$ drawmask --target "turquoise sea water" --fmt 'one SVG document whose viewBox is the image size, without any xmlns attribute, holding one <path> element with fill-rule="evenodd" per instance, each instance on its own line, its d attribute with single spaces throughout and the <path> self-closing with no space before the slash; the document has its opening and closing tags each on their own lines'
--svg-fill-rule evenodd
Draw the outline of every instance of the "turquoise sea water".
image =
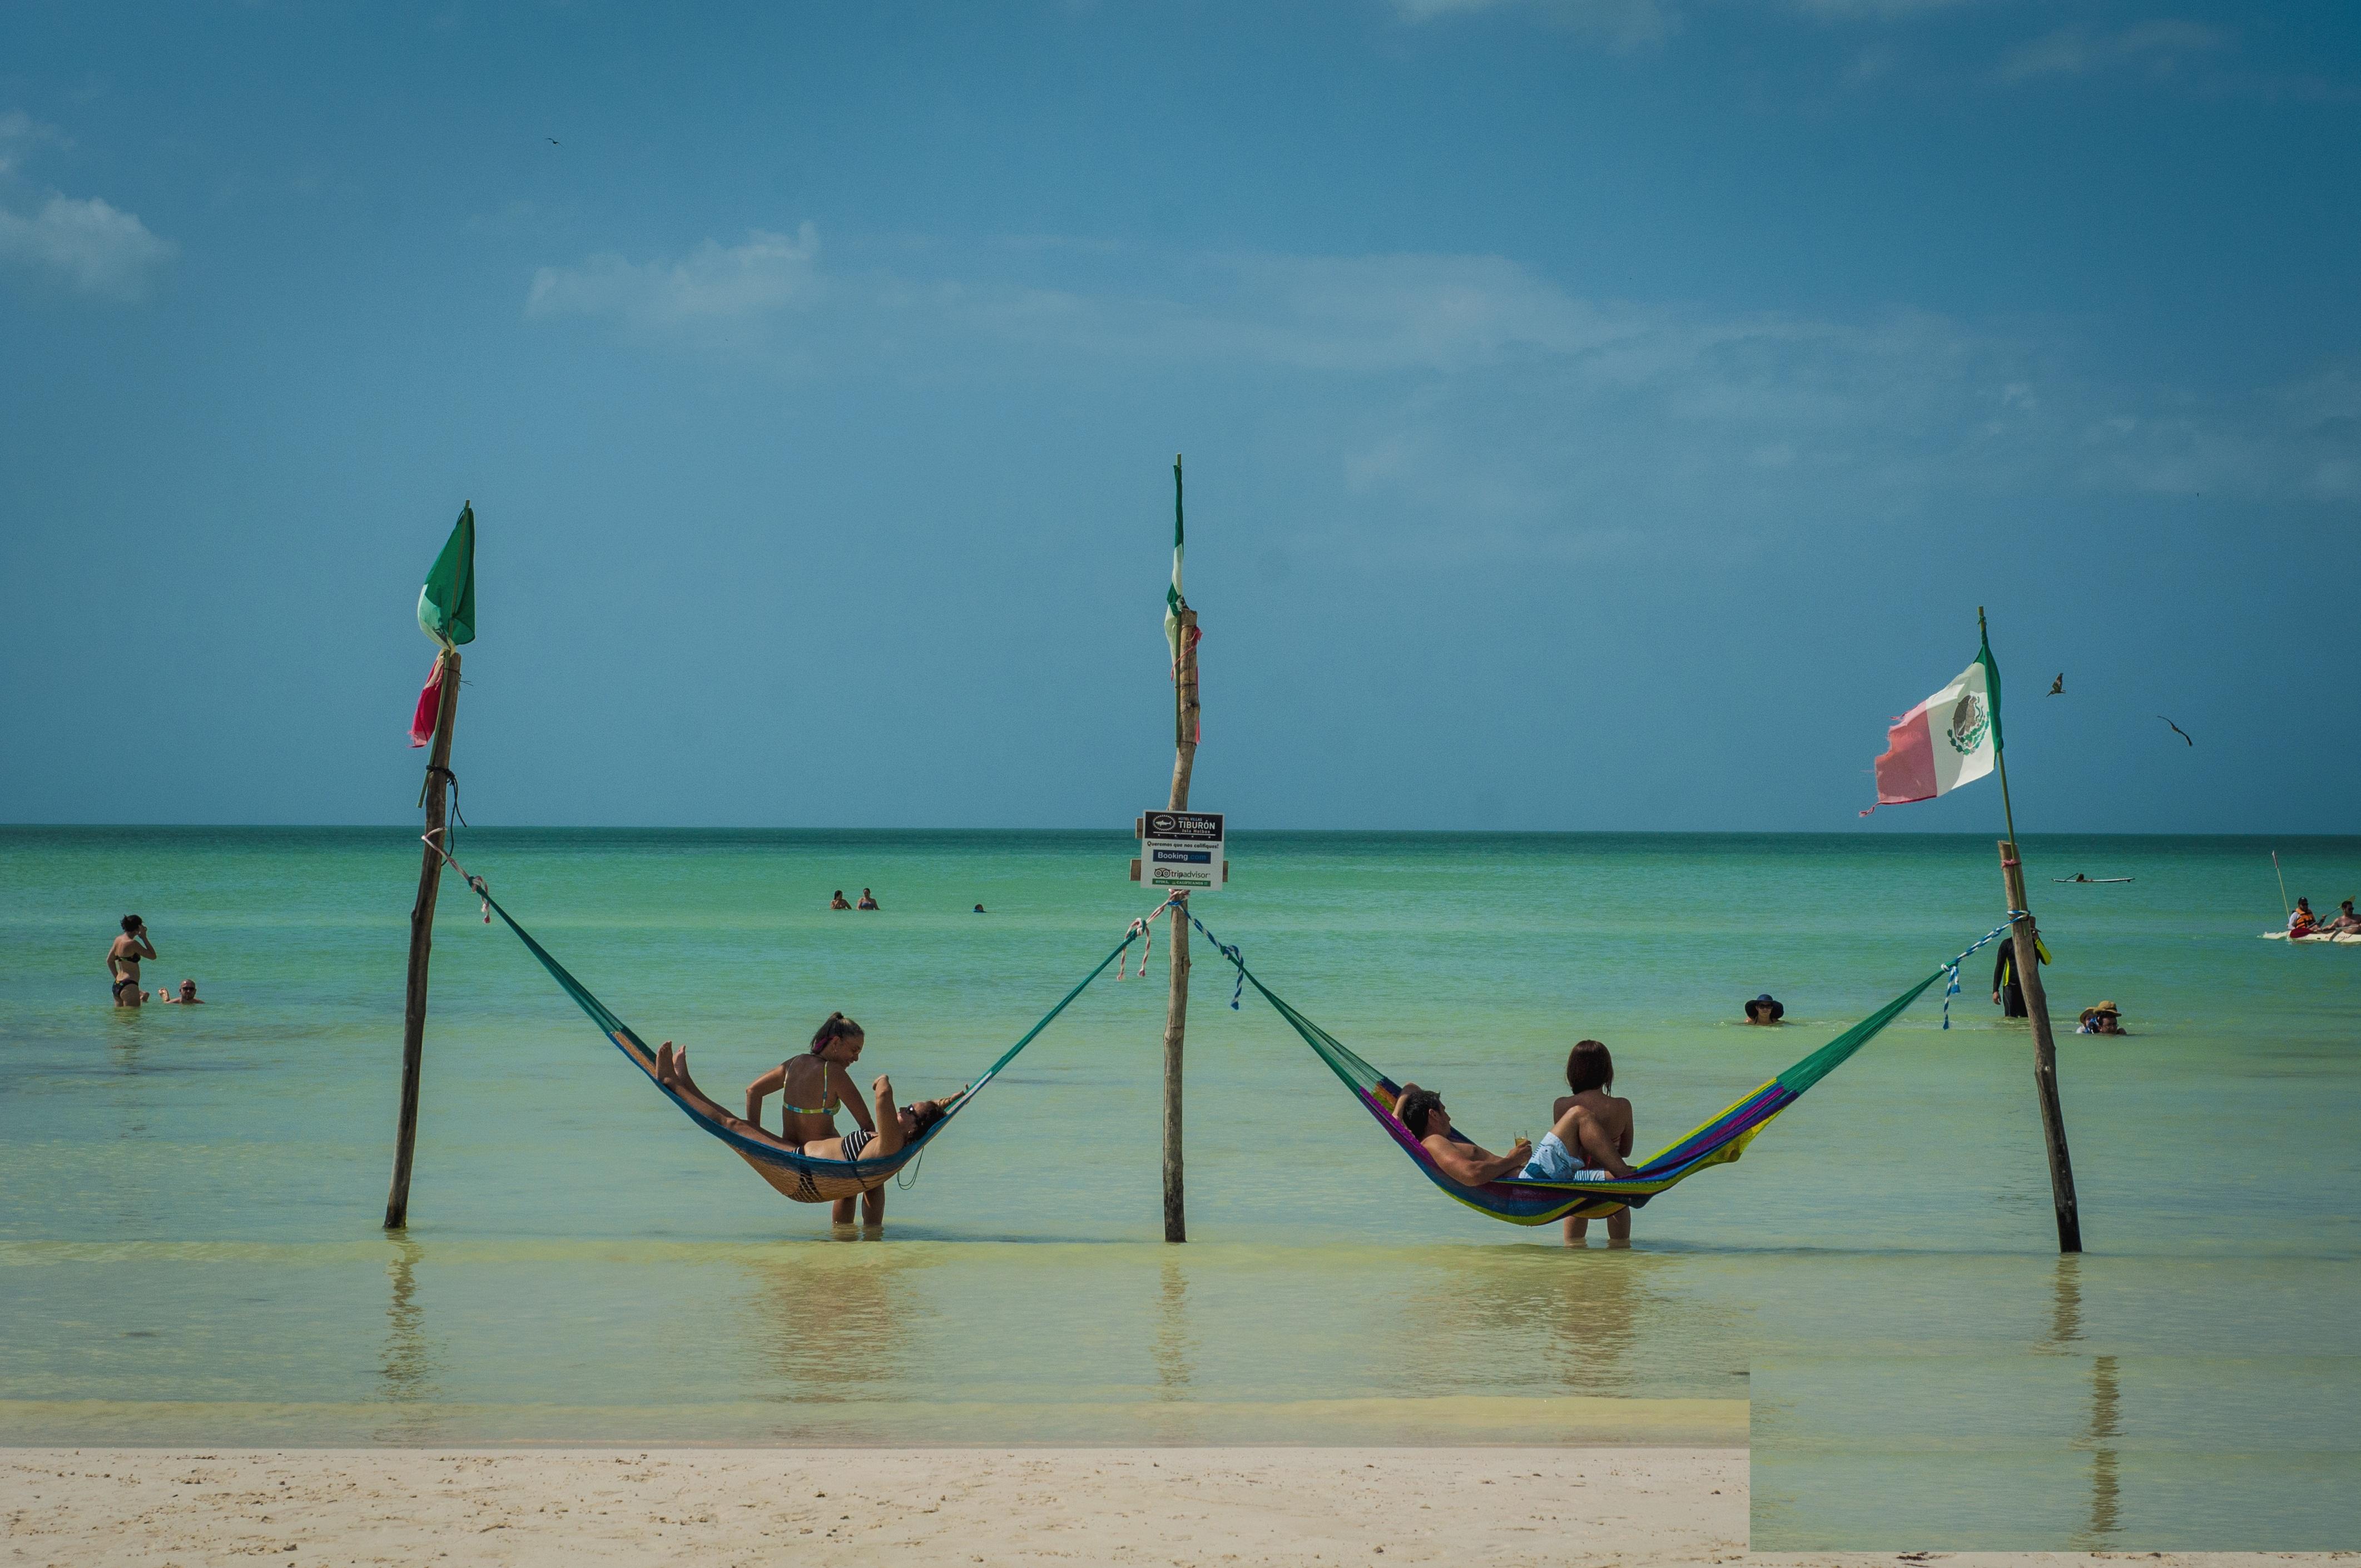
<svg viewBox="0 0 2361 1568">
<path fill-rule="evenodd" d="M 2280 913 L 2264 842 L 2036 839 L 2027 850 L 2057 1011 L 2116 1000 L 2130 1038 L 2061 1037 L 2062 1081 L 2090 1252 L 2057 1259 L 2024 1027 L 1997 1018 L 1980 954 L 1943 1033 L 1938 991 L 1782 1119 L 1735 1167 L 1706 1173 L 1639 1214 L 1630 1253 L 1489 1223 L 1433 1191 L 1277 1018 L 1232 987 L 1201 943 L 1189 1046 L 1189 1245 L 1159 1243 L 1157 1113 L 1165 938 L 1142 981 L 1102 979 L 953 1127 L 889 1207 L 883 1242 L 836 1236 L 823 1209 L 786 1204 L 655 1095 L 456 883 L 440 907 L 417 1178 L 408 1235 L 383 1234 L 415 839 L 397 830 L 0 829 L 0 1427 L 13 1442 L 1745 1441 L 1755 1445 L 1755 1546 L 2361 1546 L 2352 1478 L 2361 1463 L 2361 951 L 2257 941 Z M 1607 1039 L 1649 1148 L 1711 1114 L 1991 928 L 2002 907 L 1991 838 L 1246 834 L 1200 914 L 1275 987 L 1376 1063 L 1447 1091 L 1458 1121 L 1488 1142 L 1539 1132 L 1569 1042 Z M 1130 841 L 1107 834 L 481 832 L 460 847 L 517 916 L 643 1035 L 692 1044 L 701 1079 L 726 1100 L 840 1006 L 906 1095 L 956 1087 L 1027 1026 L 1154 901 L 1125 879 Z M 110 1009 L 102 953 L 126 909 L 155 931 L 149 987 L 195 976 L 205 1008 Z M 2331 903 L 2361 888 L 2361 839 L 2277 842 L 2294 890 Z M 1767 988 L 1788 1003 L 1784 1030 L 1740 1026 L 1740 1001 Z M 884 911 L 830 915 L 828 893 L 867 885 Z M 2054 886 L 2073 871 L 2137 879 L 2119 886 Z"/>
</svg>

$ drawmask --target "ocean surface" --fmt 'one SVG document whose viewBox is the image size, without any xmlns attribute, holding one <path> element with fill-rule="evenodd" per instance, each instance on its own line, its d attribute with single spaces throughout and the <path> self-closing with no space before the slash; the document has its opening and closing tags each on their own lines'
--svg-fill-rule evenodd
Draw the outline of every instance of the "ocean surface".
<svg viewBox="0 0 2361 1568">
<path fill-rule="evenodd" d="M 2103 997 L 2122 1005 L 2127 1038 L 2060 1036 L 2061 1083 L 2089 1252 L 2058 1257 L 2025 1028 L 1989 1003 L 1990 948 L 1970 960 L 1945 1033 L 1939 987 L 1726 1168 L 1707 1172 L 1639 1212 L 1629 1252 L 1491 1223 L 1433 1191 L 1296 1037 L 1200 942 L 1188 1046 L 1188 1245 L 1159 1241 L 1158 1104 L 1166 933 L 1140 979 L 1101 978 L 937 1143 L 872 1240 L 780 1198 L 654 1093 L 454 878 L 441 902 L 410 1229 L 384 1234 L 416 839 L 398 829 L 0 829 L 0 1431 L 11 1443 L 1749 1442 L 1757 1549 L 2361 1547 L 2361 949 L 2257 941 L 2282 920 L 2268 850 L 2319 908 L 2361 890 L 2361 839 L 2032 839 L 2026 855 L 2061 1029 Z M 1446 1091 L 1458 1123 L 1494 1146 L 1541 1131 L 1571 1041 L 1609 1041 L 1647 1151 L 1707 1118 L 1992 929 L 2004 907 L 1992 837 L 1259 834 L 1233 840 L 1233 881 L 1198 911 L 1277 990 L 1377 1064 Z M 905 1096 L 955 1089 L 1024 1031 L 1155 902 L 1129 881 L 1120 833 L 479 831 L 458 847 L 511 911 L 645 1037 L 688 1043 L 705 1085 L 726 1101 L 840 1007 Z M 195 977 L 207 1006 L 111 1009 L 102 955 L 127 910 L 155 934 L 148 988 Z M 1768 989 L 1788 1006 L 1782 1030 L 1743 1027 L 1741 1001 Z M 829 893 L 866 885 L 884 910 L 830 914 Z"/>
</svg>

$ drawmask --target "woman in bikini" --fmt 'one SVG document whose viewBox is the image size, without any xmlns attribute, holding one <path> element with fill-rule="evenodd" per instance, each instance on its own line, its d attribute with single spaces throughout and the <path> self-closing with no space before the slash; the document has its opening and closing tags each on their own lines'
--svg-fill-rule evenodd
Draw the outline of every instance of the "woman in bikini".
<svg viewBox="0 0 2361 1568">
<path fill-rule="evenodd" d="M 806 1053 L 783 1062 L 747 1085 L 745 1120 L 760 1129 L 763 1103 L 773 1091 L 781 1094 L 785 1120 L 780 1136 L 789 1145 L 803 1146 L 837 1138 L 836 1112 L 850 1108 L 862 1134 L 873 1136 L 877 1128 L 870 1109 L 847 1070 L 861 1056 L 866 1037 L 858 1023 L 835 1011 L 818 1028 Z M 882 1223 L 884 1197 L 882 1189 L 862 1195 L 863 1223 Z M 853 1200 L 844 1199 L 834 1204 L 834 1222 L 848 1224 L 854 1219 Z"/>
<path fill-rule="evenodd" d="M 127 914 L 121 920 L 122 934 L 112 943 L 106 959 L 115 1006 L 137 1008 L 146 1000 L 138 967 L 142 959 L 154 959 L 158 956 L 140 916 Z"/>
</svg>

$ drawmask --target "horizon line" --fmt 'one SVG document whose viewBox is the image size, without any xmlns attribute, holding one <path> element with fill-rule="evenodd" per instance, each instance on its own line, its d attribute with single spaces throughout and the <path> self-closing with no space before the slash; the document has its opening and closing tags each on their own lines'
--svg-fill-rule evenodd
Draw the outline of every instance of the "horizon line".
<svg viewBox="0 0 2361 1568">
<path fill-rule="evenodd" d="M 1232 830 L 1232 834 L 1493 838 L 1531 837 L 1765 837 L 1893 839 L 2005 839 L 2004 828 L 1933 830 L 1828 828 L 1598 828 L 1319 827 L 1269 826 Z M 895 825 L 501 824 L 462 827 L 468 834 L 529 833 L 833 834 L 1052 835 L 1101 835 L 1136 842 L 1118 827 L 960 827 Z M 395 822 L 0 822 L 0 833 L 39 831 L 353 831 L 406 833 L 411 824 Z M 2096 829 L 2055 829 L 2020 835 L 2020 842 L 2045 838 L 2229 839 L 2275 842 L 2294 839 L 2361 839 L 2361 834 L 2308 831 L 2198 830 L 2136 831 Z"/>
</svg>

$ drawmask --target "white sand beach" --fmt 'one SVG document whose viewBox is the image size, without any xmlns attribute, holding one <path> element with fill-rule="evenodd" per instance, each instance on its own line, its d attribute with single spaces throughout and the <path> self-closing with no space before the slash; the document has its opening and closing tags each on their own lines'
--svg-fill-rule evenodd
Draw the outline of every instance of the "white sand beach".
<svg viewBox="0 0 2361 1568">
<path fill-rule="evenodd" d="M 807 1563 L 1014 1564 L 1711 1563 L 1747 1559 L 1747 1453 L 1738 1449 L 1234 1448 L 1150 1449 L 689 1449 L 569 1451 L 13 1449 L 0 1458 L 8 1568 L 144 1565 L 180 1568 L 261 1560 L 276 1565 Z M 2334 1559 L 2136 1554 L 2141 1563 L 2220 1564 Z M 2048 1562 L 2049 1557 L 1965 1554 L 1940 1560 L 1963 1565 Z M 1894 1562 L 1890 1557 L 1752 1558 L 1779 1563 Z"/>
<path fill-rule="evenodd" d="M 1177 1448 L 499 1451 L 337 1450 L 12 1450 L 1 1458 L 8 1568 L 60 1565 L 361 1564 L 974 1563 L 1708 1563 L 1744 1554 L 1747 1459 L 1742 1450 Z"/>
</svg>

